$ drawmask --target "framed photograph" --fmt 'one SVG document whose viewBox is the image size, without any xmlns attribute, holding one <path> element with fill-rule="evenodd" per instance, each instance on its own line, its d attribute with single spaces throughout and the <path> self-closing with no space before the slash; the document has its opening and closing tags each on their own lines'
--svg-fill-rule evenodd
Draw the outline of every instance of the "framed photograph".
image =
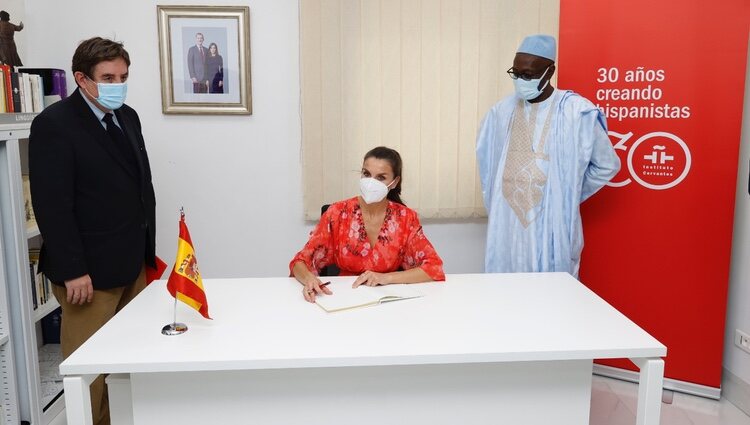
<svg viewBox="0 0 750 425">
<path fill-rule="evenodd" d="M 249 25 L 249 6 L 163 6 L 157 7 L 159 33 L 162 109 L 164 114 L 252 114 Z"/>
</svg>

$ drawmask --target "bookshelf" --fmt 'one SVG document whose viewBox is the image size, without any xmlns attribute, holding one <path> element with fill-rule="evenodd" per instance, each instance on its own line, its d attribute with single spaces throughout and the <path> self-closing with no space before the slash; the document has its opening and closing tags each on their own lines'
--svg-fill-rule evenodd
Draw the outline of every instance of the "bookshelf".
<svg viewBox="0 0 750 425">
<path fill-rule="evenodd" d="M 5 424 L 14 424 L 19 423 L 19 413 L 17 395 L 17 387 L 13 357 L 13 343 L 10 338 L 11 334 L 10 325 L 10 311 L 8 299 L 8 283 L 6 270 L 5 270 L 3 229 L 0 226 L 0 423 Z M 0 170 L 4 170 L 1 166 Z"/>
<path fill-rule="evenodd" d="M 15 417 L 9 419 L 5 405 L 2 412 L 6 423 L 15 424 L 26 421 L 36 425 L 46 425 L 64 409 L 61 382 L 57 371 L 61 358 L 58 344 L 43 344 L 41 320 L 51 314 L 58 306 L 54 297 L 49 297 L 47 302 L 34 307 L 29 255 L 29 250 L 41 247 L 40 232 L 34 224 L 27 225 L 23 189 L 23 175 L 28 173 L 28 140 L 31 122 L 36 114 L 0 114 L 0 216 L 2 235 L 2 248 L 6 291 L 0 291 L 0 298 L 5 294 L 8 315 L 2 315 L 3 302 L 0 302 L 0 319 L 8 317 L 10 324 L 9 333 L 1 333 L 9 337 L 6 343 L 0 347 L 0 352 L 6 345 L 12 348 L 13 356 L 7 355 L 16 365 L 8 370 L 15 372 L 14 380 L 17 391 L 12 398 L 12 403 L 6 402 L 15 413 Z"/>
</svg>

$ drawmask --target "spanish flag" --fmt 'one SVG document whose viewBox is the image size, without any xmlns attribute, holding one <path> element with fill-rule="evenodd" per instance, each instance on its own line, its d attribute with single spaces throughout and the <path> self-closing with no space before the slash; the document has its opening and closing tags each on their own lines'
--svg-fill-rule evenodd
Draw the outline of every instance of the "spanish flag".
<svg viewBox="0 0 750 425">
<path fill-rule="evenodd" d="M 168 279 L 167 288 L 171 295 L 181 301 L 195 309 L 206 318 L 210 319 L 208 311 L 207 300 L 189 232 L 185 222 L 185 214 L 181 211 L 181 218 L 179 224 L 179 235 L 177 252 L 175 264 Z"/>
</svg>

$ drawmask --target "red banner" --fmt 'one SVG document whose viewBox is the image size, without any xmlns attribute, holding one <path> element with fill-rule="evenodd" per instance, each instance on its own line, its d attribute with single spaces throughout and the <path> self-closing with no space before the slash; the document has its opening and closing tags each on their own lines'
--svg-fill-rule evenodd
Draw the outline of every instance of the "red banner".
<svg viewBox="0 0 750 425">
<path fill-rule="evenodd" d="M 585 240 L 580 276 L 584 283 L 668 347 L 665 377 L 713 387 L 720 387 L 725 316 L 747 53 L 750 6 L 748 0 L 728 0 L 706 4 L 702 2 L 629 0 L 625 1 L 561 0 L 558 74 L 559 88 L 574 90 L 598 105 L 607 116 L 610 137 L 622 161 L 622 168 L 611 184 L 582 205 Z M 625 362 L 607 363 L 625 368 Z"/>
</svg>

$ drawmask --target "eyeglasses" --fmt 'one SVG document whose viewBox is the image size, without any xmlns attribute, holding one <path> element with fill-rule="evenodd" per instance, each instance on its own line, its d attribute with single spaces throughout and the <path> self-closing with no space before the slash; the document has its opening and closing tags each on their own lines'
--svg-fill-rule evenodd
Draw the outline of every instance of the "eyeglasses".
<svg viewBox="0 0 750 425">
<path fill-rule="evenodd" d="M 510 78 L 514 80 L 521 79 L 527 81 L 529 81 L 536 78 L 540 78 L 541 74 L 547 70 L 546 68 L 543 72 L 533 74 L 519 73 L 512 67 L 506 71 Z"/>
</svg>

